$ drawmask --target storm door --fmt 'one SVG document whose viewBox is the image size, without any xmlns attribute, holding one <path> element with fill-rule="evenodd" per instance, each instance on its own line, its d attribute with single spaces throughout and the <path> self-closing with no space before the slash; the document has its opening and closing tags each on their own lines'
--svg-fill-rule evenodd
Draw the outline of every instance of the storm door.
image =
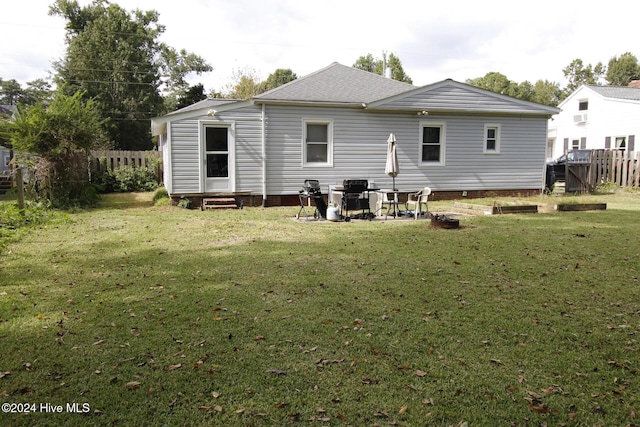
<svg viewBox="0 0 640 427">
<path fill-rule="evenodd" d="M 234 190 L 233 179 L 233 172 L 234 168 L 233 161 L 233 141 L 230 134 L 230 127 L 226 126 L 204 126 L 204 168 L 205 192 L 228 192 Z"/>
</svg>

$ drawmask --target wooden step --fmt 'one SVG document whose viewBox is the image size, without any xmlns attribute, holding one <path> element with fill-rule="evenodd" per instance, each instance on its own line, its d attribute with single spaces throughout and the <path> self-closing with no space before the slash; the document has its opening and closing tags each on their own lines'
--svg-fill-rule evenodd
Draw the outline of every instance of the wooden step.
<svg viewBox="0 0 640 427">
<path fill-rule="evenodd" d="M 223 197 L 210 197 L 208 198 L 203 198 L 202 203 L 202 209 L 239 209 L 235 198 Z"/>
<path fill-rule="evenodd" d="M 12 188 L 12 182 L 11 177 L 7 176 L 0 176 L 0 194 L 4 194 Z"/>
</svg>

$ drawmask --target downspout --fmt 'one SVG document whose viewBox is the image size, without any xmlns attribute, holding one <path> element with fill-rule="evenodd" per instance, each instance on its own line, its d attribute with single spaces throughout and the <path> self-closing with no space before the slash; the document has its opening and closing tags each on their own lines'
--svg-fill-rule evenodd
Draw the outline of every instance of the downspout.
<svg viewBox="0 0 640 427">
<path fill-rule="evenodd" d="M 262 123 L 261 127 L 262 151 L 262 208 L 267 207 L 267 165 L 266 142 L 266 105 L 264 102 L 262 105 L 262 114 L 261 119 Z"/>
</svg>

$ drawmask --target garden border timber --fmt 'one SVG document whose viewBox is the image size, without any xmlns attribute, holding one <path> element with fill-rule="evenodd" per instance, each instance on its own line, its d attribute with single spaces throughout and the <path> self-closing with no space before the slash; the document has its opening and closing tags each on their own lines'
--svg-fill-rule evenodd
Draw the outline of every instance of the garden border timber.
<svg viewBox="0 0 640 427">
<path fill-rule="evenodd" d="M 556 211 L 578 211 L 601 210 L 606 210 L 606 203 L 568 203 L 564 204 L 556 204 Z"/>
</svg>

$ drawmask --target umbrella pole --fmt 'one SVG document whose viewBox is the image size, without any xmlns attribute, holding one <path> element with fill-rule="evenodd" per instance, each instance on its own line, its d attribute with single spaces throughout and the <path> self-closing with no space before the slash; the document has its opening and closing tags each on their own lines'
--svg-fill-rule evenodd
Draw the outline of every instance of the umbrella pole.
<svg viewBox="0 0 640 427">
<path fill-rule="evenodd" d="M 394 216 L 396 219 L 399 215 L 398 197 L 398 193 L 395 182 L 395 176 L 392 177 L 393 194 L 394 202 L 393 200 L 394 208 Z"/>
</svg>

